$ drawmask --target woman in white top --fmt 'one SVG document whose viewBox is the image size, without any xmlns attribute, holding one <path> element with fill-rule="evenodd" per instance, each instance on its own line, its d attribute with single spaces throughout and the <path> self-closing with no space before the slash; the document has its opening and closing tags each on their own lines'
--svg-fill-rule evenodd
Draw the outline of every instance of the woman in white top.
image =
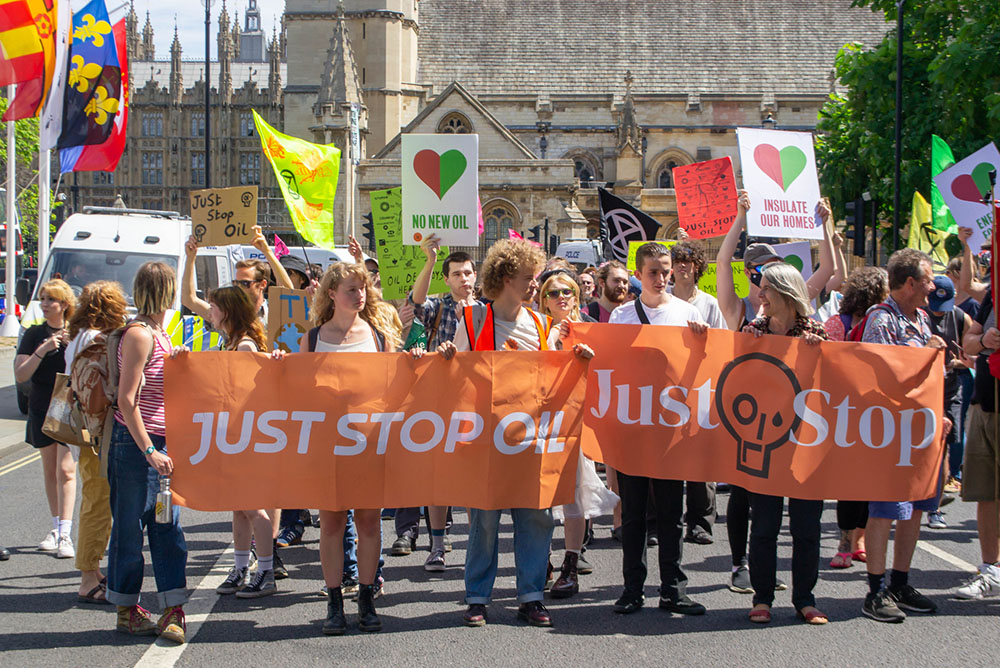
<svg viewBox="0 0 1000 668">
<path fill-rule="evenodd" d="M 371 278 L 364 265 L 338 262 L 327 269 L 313 298 L 311 318 L 316 327 L 305 334 L 300 341 L 300 351 L 321 352 L 393 352 L 401 345 L 400 329 L 392 319 L 373 287 Z M 341 587 L 344 555 L 343 540 L 348 510 L 320 510 L 321 525 L 320 552 L 322 569 L 328 593 L 328 614 L 323 626 L 323 634 L 342 635 L 346 630 Z M 380 522 L 381 508 L 353 509 L 358 535 L 358 564 L 360 585 L 358 598 L 360 630 L 369 632 L 381 630 L 381 622 L 376 614 L 374 599 L 378 586 L 375 582 L 381 548 Z"/>
</svg>

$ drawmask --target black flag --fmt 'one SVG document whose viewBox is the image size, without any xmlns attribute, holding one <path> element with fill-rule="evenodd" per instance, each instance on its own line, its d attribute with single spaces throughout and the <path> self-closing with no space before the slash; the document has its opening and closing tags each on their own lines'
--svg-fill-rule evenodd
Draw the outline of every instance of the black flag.
<svg viewBox="0 0 1000 668">
<path fill-rule="evenodd" d="M 650 241 L 656 239 L 656 234 L 661 225 L 652 217 L 608 192 L 604 188 L 599 188 L 599 204 L 601 212 L 601 223 L 608 229 L 608 238 L 605 248 L 605 255 L 609 246 L 614 257 L 623 263 L 627 261 L 629 242 L 638 241 Z"/>
</svg>

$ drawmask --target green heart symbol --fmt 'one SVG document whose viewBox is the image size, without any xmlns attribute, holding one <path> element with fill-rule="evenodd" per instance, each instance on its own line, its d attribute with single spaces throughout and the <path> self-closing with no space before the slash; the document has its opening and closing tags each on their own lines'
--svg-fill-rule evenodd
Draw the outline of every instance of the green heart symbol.
<svg viewBox="0 0 1000 668">
<path fill-rule="evenodd" d="M 453 149 L 441 154 L 440 161 L 440 198 L 443 198 L 448 191 L 460 178 L 464 173 L 467 167 L 467 159 L 461 151 Z"/>
<path fill-rule="evenodd" d="M 984 162 L 979 164 L 972 170 L 971 175 L 974 182 L 982 197 L 985 198 L 990 191 L 990 187 L 989 173 L 996 168 L 989 163 Z"/>
<path fill-rule="evenodd" d="M 785 262 L 794 266 L 800 273 L 803 269 L 803 263 L 802 258 L 797 255 L 793 254 L 788 254 L 784 259 Z"/>
<path fill-rule="evenodd" d="M 805 153 L 799 148 L 795 146 L 788 146 L 780 150 L 779 154 L 781 167 L 783 191 L 787 191 L 792 182 L 802 173 L 806 166 L 807 160 Z"/>
</svg>

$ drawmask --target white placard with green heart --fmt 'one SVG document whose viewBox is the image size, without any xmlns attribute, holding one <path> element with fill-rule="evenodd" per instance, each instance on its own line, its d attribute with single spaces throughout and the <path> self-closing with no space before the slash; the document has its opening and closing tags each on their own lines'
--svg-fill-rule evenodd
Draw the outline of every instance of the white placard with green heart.
<svg viewBox="0 0 1000 668">
<path fill-rule="evenodd" d="M 474 246 L 478 244 L 478 135 L 472 134 L 403 134 L 401 148 L 401 166 L 403 243 L 407 245 L 419 245 L 422 240 L 433 234 L 440 238 L 443 246 Z"/>
<path fill-rule="evenodd" d="M 1000 153 L 994 143 L 992 142 L 935 176 L 934 179 L 943 198 L 959 226 L 972 228 L 973 234 L 969 240 L 969 245 L 975 253 L 991 240 L 993 224 L 992 208 L 986 201 L 991 189 L 989 173 L 1000 168 Z"/>
<path fill-rule="evenodd" d="M 742 128 L 737 128 L 737 135 L 740 155 L 743 186 L 749 193 L 751 204 L 747 217 L 747 231 L 750 236 L 808 239 L 823 239 L 822 222 L 816 214 L 816 206 L 821 198 L 817 174 L 812 135 L 808 133 Z"/>
</svg>

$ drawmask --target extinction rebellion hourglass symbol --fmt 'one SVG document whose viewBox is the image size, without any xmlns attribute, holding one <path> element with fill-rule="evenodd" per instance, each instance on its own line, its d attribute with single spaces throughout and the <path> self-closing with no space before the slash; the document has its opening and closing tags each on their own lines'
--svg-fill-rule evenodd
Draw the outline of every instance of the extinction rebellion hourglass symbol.
<svg viewBox="0 0 1000 668">
<path fill-rule="evenodd" d="M 751 353 L 739 357 L 727 364 L 720 375 L 716 392 L 716 409 L 724 426 L 737 443 L 737 470 L 756 477 L 768 478 L 772 452 L 787 442 L 792 434 L 799 428 L 801 421 L 793 409 L 794 398 L 801 392 L 801 386 L 791 369 L 779 359 L 762 353 Z"/>
</svg>

